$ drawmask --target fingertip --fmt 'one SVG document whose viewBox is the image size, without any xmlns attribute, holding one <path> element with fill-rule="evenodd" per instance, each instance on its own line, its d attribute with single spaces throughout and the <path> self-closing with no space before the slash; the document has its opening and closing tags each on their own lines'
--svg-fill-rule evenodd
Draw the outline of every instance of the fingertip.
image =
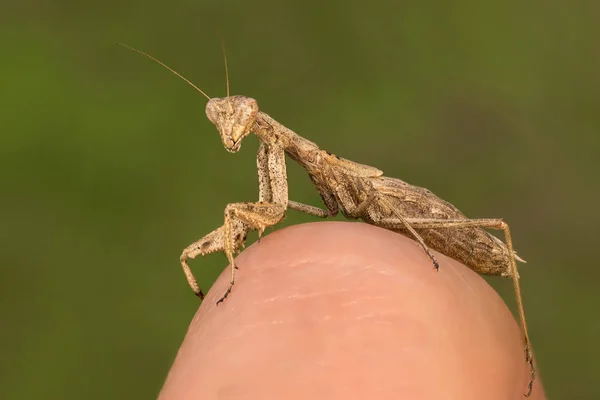
<svg viewBox="0 0 600 400">
<path fill-rule="evenodd" d="M 440 398 L 452 393 L 455 398 L 522 398 L 528 383 L 519 330 L 512 316 L 495 291 L 477 274 L 453 260 L 436 253 L 440 271 L 436 273 L 430 260 L 415 242 L 395 233 L 365 224 L 328 222 L 299 225 L 275 232 L 243 252 L 235 261 L 240 265 L 234 290 L 217 310 L 215 303 L 228 287 L 230 270 L 225 271 L 210 290 L 193 321 L 161 394 L 164 399 L 181 390 L 187 393 L 202 393 L 204 398 L 215 398 L 225 394 L 246 399 L 259 398 L 372 398 L 374 393 L 384 396 L 408 395 L 412 398 Z"/>
</svg>

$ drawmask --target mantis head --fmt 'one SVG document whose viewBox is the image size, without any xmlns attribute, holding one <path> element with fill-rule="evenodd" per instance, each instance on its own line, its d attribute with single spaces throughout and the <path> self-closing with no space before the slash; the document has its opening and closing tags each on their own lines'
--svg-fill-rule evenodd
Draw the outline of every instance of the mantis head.
<svg viewBox="0 0 600 400">
<path fill-rule="evenodd" d="M 206 114 L 209 120 L 216 126 L 218 130 L 226 150 L 233 153 L 239 151 L 243 139 L 252 133 L 259 109 L 257 101 L 252 98 L 238 95 L 221 98 L 213 98 L 209 100 L 206 106 Z"/>
<path fill-rule="evenodd" d="M 227 60 L 223 46 L 223 54 L 225 63 L 227 96 L 223 98 L 211 98 L 203 91 L 186 78 L 173 69 L 154 57 L 146 53 L 127 45 L 121 43 L 119 44 L 156 62 L 183 80 L 207 98 L 208 102 L 206 106 L 206 114 L 208 118 L 217 128 L 219 132 L 226 150 L 233 153 L 239 151 L 242 140 L 252 132 L 256 119 L 259 110 L 257 100 L 243 96 L 229 96 L 229 80 L 228 75 Z"/>
</svg>

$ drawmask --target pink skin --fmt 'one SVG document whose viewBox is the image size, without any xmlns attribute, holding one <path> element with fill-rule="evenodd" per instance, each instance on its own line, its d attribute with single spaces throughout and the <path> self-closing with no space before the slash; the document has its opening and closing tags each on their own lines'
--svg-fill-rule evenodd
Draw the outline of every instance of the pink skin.
<svg viewBox="0 0 600 400">
<path fill-rule="evenodd" d="M 294 226 L 274 232 L 247 249 L 237 258 L 238 270 L 236 283 L 229 298 L 218 307 L 214 304 L 226 289 L 230 272 L 227 268 L 210 290 L 192 322 L 160 395 L 161 400 L 174 399 L 353 399 L 523 399 L 529 380 L 529 370 L 525 360 L 518 325 L 497 293 L 477 274 L 455 261 L 436 253 L 441 268 L 436 273 L 429 259 L 415 242 L 393 232 L 361 223 L 322 222 Z M 535 382 L 531 399 L 545 399 L 539 379 Z"/>
</svg>

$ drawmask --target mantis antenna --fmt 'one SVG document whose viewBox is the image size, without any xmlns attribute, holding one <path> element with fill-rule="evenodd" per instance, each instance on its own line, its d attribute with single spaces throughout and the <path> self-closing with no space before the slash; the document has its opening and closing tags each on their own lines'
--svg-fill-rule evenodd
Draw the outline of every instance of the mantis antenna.
<svg viewBox="0 0 600 400">
<path fill-rule="evenodd" d="M 228 72 L 228 65 L 227 61 L 226 52 L 223 40 L 222 39 L 221 44 L 223 53 L 224 63 L 226 75 L 226 94 L 228 98 L 230 95 L 230 88 Z"/>
<path fill-rule="evenodd" d="M 122 43 L 117 43 L 120 45 L 131 50 L 140 54 L 154 61 L 168 70 L 183 80 L 202 94 L 209 100 L 212 99 L 203 91 L 186 78 L 170 67 L 154 57 L 148 54 L 130 46 Z M 229 83 L 227 80 L 227 91 L 229 96 Z M 226 71 L 227 75 L 227 64 L 225 59 Z"/>
</svg>

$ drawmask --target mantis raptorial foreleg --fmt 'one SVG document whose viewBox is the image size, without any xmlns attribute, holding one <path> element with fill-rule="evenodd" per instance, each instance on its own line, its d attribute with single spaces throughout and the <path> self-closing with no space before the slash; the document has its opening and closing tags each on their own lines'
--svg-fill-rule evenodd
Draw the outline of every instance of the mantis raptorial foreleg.
<svg viewBox="0 0 600 400">
<path fill-rule="evenodd" d="M 258 231 L 260 237 L 267 227 L 274 225 L 283 219 L 285 215 L 285 209 L 282 205 L 275 203 L 259 203 L 233 203 L 228 205 L 225 210 L 224 239 L 224 252 L 230 264 L 231 270 L 231 276 L 230 283 L 225 293 L 217 302 L 218 304 L 224 301 L 231 291 L 235 281 L 235 271 L 236 267 L 234 257 L 237 247 L 234 238 L 234 226 L 239 220 L 252 229 Z"/>
<path fill-rule="evenodd" d="M 187 259 L 193 259 L 199 255 L 205 255 L 216 252 L 225 250 L 225 225 L 211 232 L 193 243 L 184 249 L 180 257 L 181 264 L 188 283 L 196 295 L 202 299 L 204 298 L 204 294 L 199 287 L 196 280 L 187 263 Z M 230 229 L 230 237 L 234 237 L 238 243 L 242 246 L 247 234 L 248 228 L 242 223 L 235 223 Z"/>
<path fill-rule="evenodd" d="M 204 295 L 188 265 L 187 260 L 198 256 L 220 251 L 224 252 L 231 266 L 231 276 L 230 283 L 224 295 L 218 300 L 217 304 L 223 301 L 229 294 L 235 281 L 235 266 L 234 255 L 244 244 L 249 230 L 258 230 L 259 238 L 267 227 L 274 225 L 284 218 L 287 201 L 287 185 L 285 159 L 285 155 L 282 149 L 275 146 L 271 150 L 266 144 L 262 143 L 257 156 L 257 162 L 259 181 L 259 203 L 232 203 L 226 206 L 224 214 L 224 225 L 185 248 L 180 257 L 180 262 L 189 285 L 197 296 L 203 299 Z"/>
<path fill-rule="evenodd" d="M 223 228 L 224 243 L 223 250 L 230 264 L 231 270 L 231 277 L 229 285 L 225 293 L 217 302 L 218 304 L 224 301 L 230 293 L 235 282 L 235 263 L 234 256 L 239 246 L 236 246 L 235 225 L 241 223 L 253 230 L 258 230 L 259 239 L 266 228 L 274 225 L 281 221 L 285 216 L 288 192 L 285 159 L 285 154 L 282 148 L 276 145 L 269 145 L 261 142 L 257 157 L 257 166 L 259 182 L 259 202 L 251 203 L 230 203 L 225 209 L 224 216 L 225 220 Z"/>
</svg>

